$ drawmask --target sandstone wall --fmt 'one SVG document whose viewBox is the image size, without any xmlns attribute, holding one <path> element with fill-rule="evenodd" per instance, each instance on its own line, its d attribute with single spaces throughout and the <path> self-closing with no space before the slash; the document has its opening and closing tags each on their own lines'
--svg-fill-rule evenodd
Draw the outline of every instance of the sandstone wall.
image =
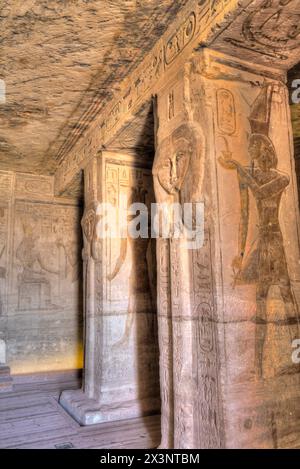
<svg viewBox="0 0 300 469">
<path fill-rule="evenodd" d="M 49 177 L 18 173 L 0 171 L 0 339 L 4 340 L 6 345 L 6 360 L 13 374 L 80 368 L 82 364 L 82 345 L 81 332 L 82 328 L 81 281 L 81 230 L 80 225 L 81 209 L 77 201 L 70 198 L 55 198 L 53 194 L 53 178 Z"/>
</svg>

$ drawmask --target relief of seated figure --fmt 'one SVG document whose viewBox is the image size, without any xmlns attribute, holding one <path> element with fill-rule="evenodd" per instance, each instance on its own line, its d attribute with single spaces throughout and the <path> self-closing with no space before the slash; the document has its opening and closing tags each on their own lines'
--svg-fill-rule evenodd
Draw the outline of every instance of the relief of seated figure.
<svg viewBox="0 0 300 469">
<path fill-rule="evenodd" d="M 59 271 L 53 269 L 44 263 L 43 259 L 39 250 L 37 242 L 39 238 L 39 235 L 34 235 L 32 226 L 27 225 L 23 225 L 24 232 L 24 236 L 16 251 L 16 257 L 22 266 L 22 272 L 18 274 L 18 309 L 23 310 L 29 308 L 31 309 L 48 308 L 52 309 L 57 307 L 51 302 L 51 284 L 47 274 L 49 273 L 58 275 Z"/>
</svg>

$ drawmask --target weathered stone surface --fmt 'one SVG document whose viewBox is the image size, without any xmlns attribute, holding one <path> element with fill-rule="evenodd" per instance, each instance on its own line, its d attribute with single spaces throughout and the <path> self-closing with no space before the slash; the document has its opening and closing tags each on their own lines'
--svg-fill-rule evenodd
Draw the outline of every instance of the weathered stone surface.
<svg viewBox="0 0 300 469">
<path fill-rule="evenodd" d="M 296 178 L 292 148 L 292 122 L 298 152 L 299 108 L 293 104 L 291 117 L 285 73 L 300 59 L 299 0 L 228 0 L 151 3 L 131 2 L 67 2 L 63 6 L 55 0 L 39 4 L 27 2 L 15 9 L 13 1 L 0 11 L 6 27 L 13 18 L 19 29 L 8 28 L 3 42 L 9 54 L 4 66 L 9 102 L 0 108 L 5 118 L 0 142 L 3 168 L 11 170 L 0 173 L 0 364 L 6 385 L 10 382 L 8 364 L 16 371 L 45 369 L 54 359 L 56 369 L 74 363 L 81 296 L 84 301 L 84 377 L 82 390 L 62 392 L 61 403 L 82 425 L 125 419 L 156 412 L 161 402 L 162 448 L 282 448 L 299 447 L 300 364 L 293 360 L 294 339 L 300 339 L 300 305 L 299 216 Z M 100 236 L 105 218 L 101 202 L 111 203 L 110 214 L 133 202 L 155 201 L 167 205 L 167 239 L 160 233 L 157 242 L 131 237 L 125 223 L 126 236 Z M 203 242 L 191 248 L 185 219 L 179 221 L 185 236 L 177 240 L 171 216 L 171 204 L 204 207 Z M 83 283 L 78 282 L 81 212 L 73 197 L 85 200 L 81 222 L 83 234 Z M 26 162 L 28 172 L 46 172 L 42 176 L 12 172 Z M 11 79 L 15 70 L 22 79 L 16 83 Z M 30 68 L 38 61 L 36 76 Z"/>
<path fill-rule="evenodd" d="M 190 1 L 144 59 L 140 66 L 124 79 L 120 86 L 120 91 L 115 93 L 114 100 L 99 112 L 96 119 L 87 127 L 86 132 L 73 148 L 71 144 L 65 159 L 56 172 L 56 188 L 59 193 L 70 183 L 75 175 L 87 163 L 90 153 L 94 154 L 103 145 L 107 145 L 116 133 L 131 120 L 143 102 L 159 90 L 167 75 L 174 73 L 189 56 L 194 49 L 208 46 L 260 64 L 273 66 L 275 59 L 278 67 L 269 70 L 270 77 L 276 75 L 276 68 L 286 70 L 297 62 L 299 54 L 299 40 L 297 0 L 284 1 L 278 0 L 247 0 L 243 1 L 224 0 L 216 2 L 206 1 L 202 2 Z"/>
<path fill-rule="evenodd" d="M 189 448 L 229 447 L 242 448 L 290 447 L 292 440 L 299 440 L 299 434 L 294 425 L 298 418 L 294 405 L 299 405 L 299 365 L 292 362 L 293 340 L 299 337 L 299 316 L 300 288 L 297 190 L 291 149 L 288 95 L 284 82 L 268 78 L 268 69 L 247 63 L 232 57 L 207 50 L 195 54 L 176 76 L 170 78 L 158 95 L 158 147 L 153 168 L 156 198 L 165 202 L 205 202 L 204 246 L 190 251 L 174 239 L 160 241 L 163 251 L 159 250 L 158 301 L 161 365 L 162 427 L 162 447 Z M 291 427 L 295 428 L 287 440 L 286 433 Z"/>
<path fill-rule="evenodd" d="M 185 4 L 186 0 L 177 1 L 169 0 L 162 2 L 155 0 L 144 2 L 136 0 L 123 1 L 115 0 L 77 0 L 73 1 L 45 0 L 36 2 L 8 0 L 0 7 L 1 30 L 0 77 L 6 81 L 6 103 L 0 105 L 0 169 L 34 172 L 48 174 L 54 170 L 58 162 L 86 128 L 106 102 L 110 100 L 113 90 L 118 88 L 118 83 L 131 68 L 137 65 L 181 7 Z"/>
<path fill-rule="evenodd" d="M 6 364 L 6 344 L 4 340 L 0 338 L 0 393 L 3 392 L 11 391 L 12 389 L 12 379 L 10 375 L 10 369 Z M 0 331 L 0 337 L 4 336 L 3 331 Z"/>
<path fill-rule="evenodd" d="M 227 27 L 249 2 L 236 0 L 207 1 L 190 0 L 187 4 L 173 20 L 172 24 L 156 43 L 140 64 L 119 84 L 119 88 L 114 95 L 114 99 L 101 109 L 86 128 L 86 132 L 79 139 L 71 141 L 69 146 L 65 148 L 65 155 L 55 173 L 55 185 L 58 195 L 70 184 L 74 177 L 87 163 L 90 157 L 105 145 L 109 145 L 113 139 L 124 126 L 133 119 L 145 101 L 150 99 L 163 83 L 167 74 L 174 73 L 197 46 L 208 45 L 219 35 L 220 31 Z"/>
<path fill-rule="evenodd" d="M 74 199 L 55 199 L 53 191 L 53 178 L 2 171 L 0 175 L 0 192 L 1 196 L 0 213 L 0 329 L 6 344 L 6 361 L 10 366 L 13 374 L 40 371 L 77 368 L 82 366 L 81 324 L 82 320 L 81 305 L 81 261 L 80 208 Z"/>
<path fill-rule="evenodd" d="M 132 156 L 120 153 L 102 152 L 85 169 L 85 209 L 82 221 L 84 241 L 83 261 L 84 279 L 85 356 L 83 389 L 79 391 L 67 391 L 62 394 L 60 402 L 80 423 L 86 425 L 113 420 L 120 420 L 158 412 L 160 407 L 159 390 L 156 303 L 156 278 L 155 241 L 150 238 L 132 238 L 126 231 L 123 238 L 114 233 L 104 238 L 101 234 L 101 227 L 110 222 L 113 215 L 112 210 L 117 214 L 126 203 L 125 209 L 134 203 L 145 203 L 149 208 L 154 199 L 151 171 L 147 162 Z M 101 201 L 110 205 L 105 213 L 100 205 Z M 128 211 L 127 216 L 128 221 L 132 217 Z M 122 228 L 128 230 L 126 224 Z M 117 228 L 121 228 L 118 222 Z"/>
<path fill-rule="evenodd" d="M 300 99 L 300 94 L 298 86 L 299 82 L 296 80 L 300 80 L 300 62 L 296 66 L 291 69 L 288 73 L 288 87 L 290 91 L 290 101 L 291 117 L 293 132 L 294 147 L 295 167 L 297 180 L 298 192 L 298 200 L 300 197 L 299 193 L 300 189 Z M 294 101 L 297 100 L 293 98 L 297 98 L 298 103 Z M 295 86 L 296 83 L 297 89 Z"/>
<path fill-rule="evenodd" d="M 272 66 L 276 63 L 276 68 L 287 70 L 297 63 L 299 59 L 300 37 L 299 21 L 300 7 L 298 0 L 256 0 L 247 2 L 247 6 L 226 29 L 218 36 L 214 42 L 213 47 L 218 50 L 229 53 L 234 56 L 237 56 L 256 63 Z"/>
</svg>

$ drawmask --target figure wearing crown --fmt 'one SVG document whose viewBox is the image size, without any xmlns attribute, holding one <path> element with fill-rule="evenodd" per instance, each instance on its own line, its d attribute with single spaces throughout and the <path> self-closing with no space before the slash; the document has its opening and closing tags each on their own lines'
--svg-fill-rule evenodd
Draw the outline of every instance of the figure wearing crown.
<svg viewBox="0 0 300 469">
<path fill-rule="evenodd" d="M 26 293 L 26 299 L 29 295 L 29 298 L 33 297 L 35 293 L 30 294 L 30 289 L 35 285 L 40 286 L 40 299 L 36 308 L 57 308 L 57 306 L 51 303 L 51 283 L 47 276 L 48 272 L 59 276 L 59 271 L 48 266 L 44 261 L 40 252 L 38 245 L 39 234 L 36 231 L 35 227 L 27 221 L 23 223 L 23 228 L 24 236 L 16 250 L 16 258 L 20 263 L 22 270 L 18 275 L 18 301 L 20 310 L 27 308 L 22 305 L 24 293 Z"/>
<path fill-rule="evenodd" d="M 256 283 L 256 300 L 257 306 L 254 321 L 256 325 L 255 364 L 255 369 L 258 379 L 263 377 L 263 353 L 268 321 L 267 300 L 270 287 L 276 284 L 279 288 L 281 296 L 285 306 L 285 321 L 281 321 L 282 325 L 297 325 L 293 328 L 295 335 L 298 330 L 298 313 L 291 287 L 284 248 L 283 239 L 279 221 L 279 211 L 282 195 L 289 183 L 289 177 L 277 169 L 277 158 L 274 146 L 268 135 L 273 88 L 271 84 L 263 87 L 261 92 L 253 104 L 249 120 L 252 132 L 249 141 L 250 166 L 243 166 L 231 157 L 231 153 L 227 151 L 219 158 L 219 162 L 224 168 L 237 171 L 241 197 L 241 216 L 239 234 L 239 253 L 234 259 L 232 265 L 234 273 L 234 285 Z M 257 242 L 245 256 L 249 217 L 249 190 L 253 195 L 256 203 L 259 221 Z"/>
</svg>

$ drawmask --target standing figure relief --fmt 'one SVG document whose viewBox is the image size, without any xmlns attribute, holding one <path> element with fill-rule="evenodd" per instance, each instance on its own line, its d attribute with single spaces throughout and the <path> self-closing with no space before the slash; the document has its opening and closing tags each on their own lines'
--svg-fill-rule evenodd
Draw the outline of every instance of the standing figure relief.
<svg viewBox="0 0 300 469">
<path fill-rule="evenodd" d="M 255 353 L 255 372 L 260 379 L 263 375 L 263 354 L 266 335 L 266 326 L 269 321 L 267 307 L 267 299 L 270 287 L 274 285 L 278 285 L 285 308 L 286 321 L 280 321 L 287 325 L 298 324 L 299 318 L 298 312 L 291 287 L 279 218 L 279 211 L 282 195 L 289 183 L 289 177 L 277 169 L 277 157 L 273 143 L 267 135 L 253 133 L 250 138 L 249 144 L 250 166 L 244 166 L 234 159 L 229 151 L 223 152 L 223 156 L 219 157 L 219 162 L 225 169 L 237 171 L 241 200 L 241 216 L 239 232 L 239 253 L 233 260 L 232 265 L 234 273 L 234 285 L 256 283 L 256 300 L 257 308 L 254 320 L 256 324 Z M 249 190 L 253 194 L 256 204 L 258 215 L 258 238 L 247 254 L 245 251 L 249 225 Z"/>
<path fill-rule="evenodd" d="M 126 260 L 128 248 L 131 254 L 131 265 L 129 277 L 128 309 L 126 319 L 124 332 L 120 340 L 113 345 L 118 346 L 127 345 L 129 341 L 132 330 L 137 314 L 142 313 L 146 313 L 147 323 L 146 330 L 150 341 L 154 336 L 154 309 L 151 292 L 150 274 L 149 272 L 150 268 L 147 255 L 151 243 L 150 232 L 150 220 L 148 220 L 148 237 L 144 238 L 140 237 L 134 238 L 128 232 L 126 237 L 120 239 L 120 252 L 112 272 L 107 275 L 107 279 L 111 281 L 117 276 Z M 143 186 L 143 180 L 138 179 L 137 186 L 131 189 L 131 194 L 128 200 L 128 209 L 132 204 L 141 203 L 145 204 L 147 191 Z M 128 224 L 135 215 L 128 215 Z M 138 335 L 141 336 L 141 331 L 137 331 Z"/>
<path fill-rule="evenodd" d="M 162 433 L 161 448 L 186 447 L 187 441 L 193 441 L 193 416 L 195 411 L 194 407 L 196 396 L 189 398 L 189 405 L 186 397 L 188 393 L 191 397 L 193 392 L 190 383 L 190 377 L 193 373 L 188 363 L 183 366 L 183 359 L 190 351 L 189 346 L 185 347 L 190 340 L 186 336 L 179 320 L 189 314 L 187 310 L 186 293 L 188 288 L 193 296 L 194 285 L 186 285 L 191 281 L 189 274 L 191 267 L 191 254 L 186 253 L 183 242 L 175 240 L 175 232 L 173 204 L 178 204 L 181 208 L 181 214 L 185 203 L 192 204 L 193 214 L 196 203 L 202 201 L 203 193 L 205 142 L 202 130 L 199 125 L 191 122 L 186 122 L 179 126 L 168 136 L 163 139 L 158 146 L 153 167 L 154 186 L 156 203 L 167 206 L 167 218 L 165 212 L 160 220 L 158 246 L 158 300 L 160 361 Z M 180 233 L 184 233 L 185 240 L 185 220 L 179 220 L 176 216 L 176 222 L 180 224 Z M 192 299 L 192 311 L 196 309 L 195 299 Z M 194 329 L 199 327 L 193 324 Z"/>
</svg>

